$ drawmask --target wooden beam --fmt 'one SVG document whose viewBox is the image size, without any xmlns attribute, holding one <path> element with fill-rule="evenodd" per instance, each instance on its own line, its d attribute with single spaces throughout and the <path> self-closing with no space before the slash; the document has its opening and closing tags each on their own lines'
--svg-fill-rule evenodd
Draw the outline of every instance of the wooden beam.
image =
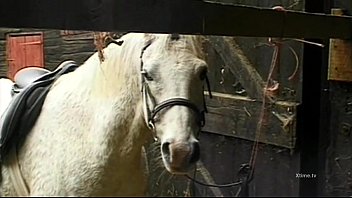
<svg viewBox="0 0 352 198">
<path fill-rule="evenodd" d="M 206 115 L 206 124 L 203 131 L 254 141 L 255 140 L 257 127 L 262 109 L 262 103 L 245 97 L 219 93 L 213 93 L 213 98 L 206 100 L 208 111 Z M 260 135 L 259 142 L 283 147 L 292 149 L 295 148 L 296 140 L 296 110 L 298 105 L 297 103 L 280 101 L 266 108 L 266 115 Z"/>
<path fill-rule="evenodd" d="M 261 8 L 246 6 L 234 6 L 223 4 L 207 3 L 205 11 L 205 26 L 204 30 L 205 34 L 220 35 L 226 35 L 262 37 L 304 38 L 318 38 L 322 39 L 327 38 L 331 38 L 352 39 L 352 17 L 342 16 L 334 16 L 327 14 L 310 13 L 297 11 L 278 11 L 268 8 Z"/>
<path fill-rule="evenodd" d="M 144 0 L 74 0 L 28 0 L 24 1 L 18 0 L 0 1 L 0 27 L 65 29 L 72 29 L 102 31 L 121 31 L 168 33 L 176 32 L 186 34 L 220 35 L 237 36 L 264 37 L 309 38 L 329 38 L 352 39 L 351 17 L 343 16 L 337 16 L 291 11 L 282 12 L 271 9 L 206 2 L 198 0 L 179 0 L 175 1 L 155 0 L 150 1 Z"/>
</svg>

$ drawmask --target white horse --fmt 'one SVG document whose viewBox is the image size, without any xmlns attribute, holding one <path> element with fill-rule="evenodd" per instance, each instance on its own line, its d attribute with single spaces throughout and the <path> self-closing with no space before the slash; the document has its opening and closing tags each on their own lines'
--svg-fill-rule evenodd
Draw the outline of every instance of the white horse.
<svg viewBox="0 0 352 198">
<path fill-rule="evenodd" d="M 13 83 L 10 79 L 6 78 L 0 78 L 0 116 L 4 113 L 7 108 L 7 107 L 11 101 L 12 98 L 11 91 L 13 84 Z"/>
<path fill-rule="evenodd" d="M 153 136 L 159 140 L 161 145 L 161 154 L 165 168 L 172 174 L 185 174 L 199 158 L 199 148 L 196 135 L 200 130 L 203 119 L 204 102 L 203 85 L 207 70 L 207 66 L 202 51 L 202 37 L 198 36 L 131 33 L 121 37 L 122 45 L 111 44 L 104 49 L 104 62 L 99 61 L 97 52 L 73 72 L 61 76 L 53 85 L 45 101 L 39 117 L 31 131 L 18 151 L 18 160 L 25 183 L 31 196 L 134 196 L 145 195 L 147 183 L 145 163 L 141 151 L 144 145 L 151 142 Z M 2 167 L 1 196 L 16 195 L 14 186 L 9 175 L 9 165 L 3 162 Z"/>
</svg>

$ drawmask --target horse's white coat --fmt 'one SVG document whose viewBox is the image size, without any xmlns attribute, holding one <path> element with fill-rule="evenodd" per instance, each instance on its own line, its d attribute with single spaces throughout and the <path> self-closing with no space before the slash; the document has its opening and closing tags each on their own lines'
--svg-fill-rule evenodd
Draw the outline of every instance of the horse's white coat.
<svg viewBox="0 0 352 198">
<path fill-rule="evenodd" d="M 0 78 L 0 117 L 6 109 L 12 98 L 11 94 L 11 90 L 13 85 L 13 83 L 10 79 L 4 78 Z"/>
<path fill-rule="evenodd" d="M 201 59 L 200 47 L 201 43 L 195 37 L 183 36 L 177 41 L 172 41 L 168 35 L 148 35 L 136 33 L 130 33 L 121 38 L 124 42 L 121 47 L 111 43 L 104 51 L 105 62 L 101 63 L 96 53 L 74 72 L 64 75 L 55 82 L 47 97 L 38 120 L 19 151 L 19 161 L 24 178 L 32 196 L 123 196 L 145 195 L 146 189 L 146 176 L 143 158 L 141 152 L 142 146 L 151 139 L 151 132 L 147 129 L 143 116 L 139 74 L 141 49 L 145 46 L 147 40 L 152 40 L 152 45 L 148 47 L 143 58 L 145 69 L 153 76 L 154 81 L 149 82 L 153 96 L 159 102 L 171 97 L 187 97 L 202 108 L 202 82 L 198 77 L 199 69 L 206 65 Z M 185 154 L 177 154 L 178 150 L 185 152 L 180 148 L 188 142 L 197 142 L 192 132 L 199 129 L 195 126 L 194 115 L 190 110 L 182 106 L 174 106 L 160 116 L 160 120 L 157 124 L 157 133 L 161 142 L 169 141 L 175 142 L 174 161 L 170 164 L 165 164 L 168 170 L 172 172 L 172 167 L 187 166 L 180 162 Z M 9 178 L 8 168 L 5 162 L 2 166 L 2 175 L 1 192 L 2 196 L 14 195 L 14 189 Z"/>
</svg>

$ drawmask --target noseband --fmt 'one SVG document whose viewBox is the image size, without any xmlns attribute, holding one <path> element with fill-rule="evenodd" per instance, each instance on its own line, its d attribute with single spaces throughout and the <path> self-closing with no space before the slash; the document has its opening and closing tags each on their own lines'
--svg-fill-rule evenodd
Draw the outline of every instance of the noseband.
<svg viewBox="0 0 352 198">
<path fill-rule="evenodd" d="M 146 123 L 149 129 L 152 130 L 154 139 L 155 141 L 159 141 L 156 133 L 155 124 L 155 117 L 158 113 L 164 109 L 174 106 L 184 106 L 192 110 L 196 114 L 197 122 L 199 127 L 199 131 L 205 124 L 205 112 L 207 112 L 204 93 L 203 89 L 203 99 L 204 109 L 200 110 L 197 105 L 193 103 L 193 102 L 186 98 L 178 97 L 174 97 L 166 100 L 157 104 L 156 103 L 155 98 L 151 95 L 149 87 L 146 79 L 148 79 L 147 73 L 144 69 L 143 64 L 143 55 L 145 51 L 152 43 L 150 40 L 143 48 L 141 52 L 140 58 L 141 64 L 140 63 L 141 80 L 141 89 L 143 100 L 144 115 Z M 205 79 L 207 84 L 209 95 L 211 97 L 210 87 L 208 79 L 206 75 Z M 148 101 L 152 102 L 153 108 L 150 107 Z"/>
</svg>

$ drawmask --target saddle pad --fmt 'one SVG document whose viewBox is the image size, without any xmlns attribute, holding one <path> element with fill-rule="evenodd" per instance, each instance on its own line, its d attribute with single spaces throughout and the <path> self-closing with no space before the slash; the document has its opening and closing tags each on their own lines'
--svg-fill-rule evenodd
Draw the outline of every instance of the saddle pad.
<svg viewBox="0 0 352 198">
<path fill-rule="evenodd" d="M 41 111 L 42 106 L 49 91 L 53 82 L 57 79 L 62 75 L 70 72 L 75 70 L 78 66 L 71 60 L 68 64 L 52 72 L 45 74 L 36 80 L 31 84 L 24 89 L 19 93 L 15 95 L 10 104 L 8 108 L 4 113 L 1 118 L 0 123 L 0 130 L 1 134 L 0 139 L 0 160 L 3 161 L 12 145 L 16 145 L 23 138 L 28 134 L 36 121 Z"/>
</svg>

